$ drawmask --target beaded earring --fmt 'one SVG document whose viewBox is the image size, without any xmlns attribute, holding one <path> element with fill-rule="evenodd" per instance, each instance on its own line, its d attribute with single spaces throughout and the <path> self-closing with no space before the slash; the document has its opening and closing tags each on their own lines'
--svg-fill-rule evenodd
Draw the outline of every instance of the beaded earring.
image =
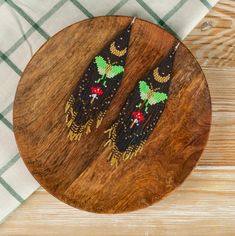
<svg viewBox="0 0 235 236">
<path fill-rule="evenodd" d="M 131 92 L 116 121 L 111 127 L 111 128 L 105 131 L 108 135 L 108 140 L 105 145 L 111 147 L 111 151 L 108 160 L 112 165 L 117 166 L 120 161 L 130 159 L 139 153 L 142 149 L 145 143 L 155 127 L 163 112 L 168 98 L 169 89 L 171 82 L 171 77 L 176 50 L 179 46 L 178 42 L 171 50 L 167 56 L 158 64 L 156 68 L 149 73 L 146 77 L 140 80 L 133 91 Z"/>
<path fill-rule="evenodd" d="M 76 87 L 70 96 L 65 106 L 66 124 L 69 129 L 68 137 L 71 141 L 75 140 L 79 141 L 84 133 L 87 134 L 91 132 L 93 122 L 97 129 L 100 125 L 109 105 L 110 105 L 111 101 L 118 89 L 122 79 L 126 60 L 131 29 L 135 19 L 135 17 L 130 24 L 117 36 L 102 49 L 93 59 L 78 82 Z"/>
</svg>

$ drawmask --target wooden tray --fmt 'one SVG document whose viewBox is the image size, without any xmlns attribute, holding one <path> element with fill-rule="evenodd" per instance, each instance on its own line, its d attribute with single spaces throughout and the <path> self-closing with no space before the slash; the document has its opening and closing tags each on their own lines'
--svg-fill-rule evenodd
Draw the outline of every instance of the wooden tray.
<svg viewBox="0 0 235 236">
<path fill-rule="evenodd" d="M 103 132 L 112 125 L 128 95 L 132 90 L 139 79 L 159 61 L 160 57 L 165 56 L 175 40 L 173 36 L 157 26 L 148 22 L 137 19 L 133 27 L 124 78 L 120 88 L 112 102 L 101 126 L 79 142 L 72 142 L 67 138 L 68 130 L 65 124 L 64 106 L 67 99 L 88 64 L 104 45 L 108 41 L 129 24 L 131 17 L 109 16 L 95 18 L 76 23 L 66 28 L 47 41 L 34 56 L 28 65 L 20 81 L 15 98 L 14 109 L 14 129 L 17 142 L 20 153 L 31 173 L 46 190 L 59 199 L 75 207 L 89 211 L 101 213 L 117 213 L 135 210 L 148 206 L 157 201 L 174 189 L 187 177 L 196 164 L 207 142 L 211 121 L 211 105 L 209 92 L 206 80 L 198 63 L 186 47 L 181 46 L 177 53 L 174 65 L 173 79 L 170 90 L 170 96 L 165 111 L 141 153 L 130 161 L 122 162 L 117 168 L 111 167 L 107 160 L 109 150 L 103 146 L 108 137 Z"/>
</svg>

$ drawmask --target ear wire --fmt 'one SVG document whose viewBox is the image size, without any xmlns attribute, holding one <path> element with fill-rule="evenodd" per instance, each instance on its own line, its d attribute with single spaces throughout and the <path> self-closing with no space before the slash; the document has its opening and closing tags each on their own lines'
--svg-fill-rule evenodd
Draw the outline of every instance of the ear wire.
<svg viewBox="0 0 235 236">
<path fill-rule="evenodd" d="M 134 23 L 136 19 L 136 18 L 135 16 L 131 22 L 131 25 L 134 24 Z"/>
<path fill-rule="evenodd" d="M 176 52 L 180 44 L 180 41 L 178 41 L 178 42 L 174 48 L 174 52 Z"/>
</svg>

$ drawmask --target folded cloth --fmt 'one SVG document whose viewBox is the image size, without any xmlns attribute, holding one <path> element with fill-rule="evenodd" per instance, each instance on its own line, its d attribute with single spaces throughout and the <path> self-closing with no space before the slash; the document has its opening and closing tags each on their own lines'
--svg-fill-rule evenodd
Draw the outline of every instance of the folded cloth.
<svg viewBox="0 0 235 236">
<path fill-rule="evenodd" d="M 40 186 L 27 170 L 18 152 L 14 137 L 12 125 L 12 105 L 17 85 L 23 71 L 33 54 L 47 39 L 63 28 L 73 23 L 84 19 L 90 17 L 101 15 L 123 15 L 136 16 L 160 25 L 180 39 L 182 39 L 186 36 L 217 2 L 219 0 L 166 0 L 162 1 L 150 0 L 104 0 L 100 1 L 94 0 L 43 0 L 39 1 L 35 0 L 0 0 L 0 222 Z"/>
</svg>

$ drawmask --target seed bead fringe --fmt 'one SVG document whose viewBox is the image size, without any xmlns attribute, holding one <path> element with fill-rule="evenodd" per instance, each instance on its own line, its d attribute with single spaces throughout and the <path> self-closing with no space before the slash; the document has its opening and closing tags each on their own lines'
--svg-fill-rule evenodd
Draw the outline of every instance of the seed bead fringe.
<svg viewBox="0 0 235 236">
<path fill-rule="evenodd" d="M 87 121 L 85 125 L 77 125 L 74 121 L 72 124 L 69 131 L 68 138 L 72 141 L 74 140 L 79 141 L 81 138 L 83 133 L 89 134 L 91 131 L 91 126 L 93 122 L 93 120 L 91 119 Z"/>
<path fill-rule="evenodd" d="M 106 113 L 107 112 L 100 112 L 98 115 L 96 123 L 96 128 L 98 128 L 102 122 L 103 119 Z"/>
<path fill-rule="evenodd" d="M 69 99 L 66 104 L 65 108 L 65 112 L 66 114 L 68 110 L 74 105 L 75 101 L 75 99 L 73 95 L 72 94 L 69 98 Z"/>
<path fill-rule="evenodd" d="M 65 108 L 66 116 L 66 124 L 69 129 L 68 138 L 72 141 L 74 140 L 79 141 L 81 138 L 83 133 L 87 134 L 91 133 L 91 127 L 94 121 L 94 119 L 89 119 L 84 125 L 80 125 L 76 123 L 76 117 L 78 113 L 73 110 L 72 103 L 71 104 L 69 100 L 66 105 L 66 110 Z M 97 117 L 96 122 L 96 127 L 97 129 L 100 125 L 105 114 L 105 112 L 100 112 Z"/>
<path fill-rule="evenodd" d="M 107 147 L 111 147 L 111 151 L 107 159 L 110 163 L 112 167 L 113 166 L 117 167 L 120 161 L 120 160 L 124 160 L 124 161 L 132 159 L 135 156 L 142 151 L 145 141 L 141 142 L 140 145 L 136 146 L 129 146 L 125 152 L 121 152 L 119 151 L 117 146 L 116 145 L 116 125 L 114 124 L 111 128 L 105 131 L 105 133 L 108 133 L 108 140 L 105 144 L 104 146 Z"/>
<path fill-rule="evenodd" d="M 77 115 L 77 112 L 74 111 L 73 106 L 75 102 L 75 99 L 73 95 L 71 95 L 65 106 L 66 121 L 67 127 L 71 127 L 71 126 Z"/>
</svg>

